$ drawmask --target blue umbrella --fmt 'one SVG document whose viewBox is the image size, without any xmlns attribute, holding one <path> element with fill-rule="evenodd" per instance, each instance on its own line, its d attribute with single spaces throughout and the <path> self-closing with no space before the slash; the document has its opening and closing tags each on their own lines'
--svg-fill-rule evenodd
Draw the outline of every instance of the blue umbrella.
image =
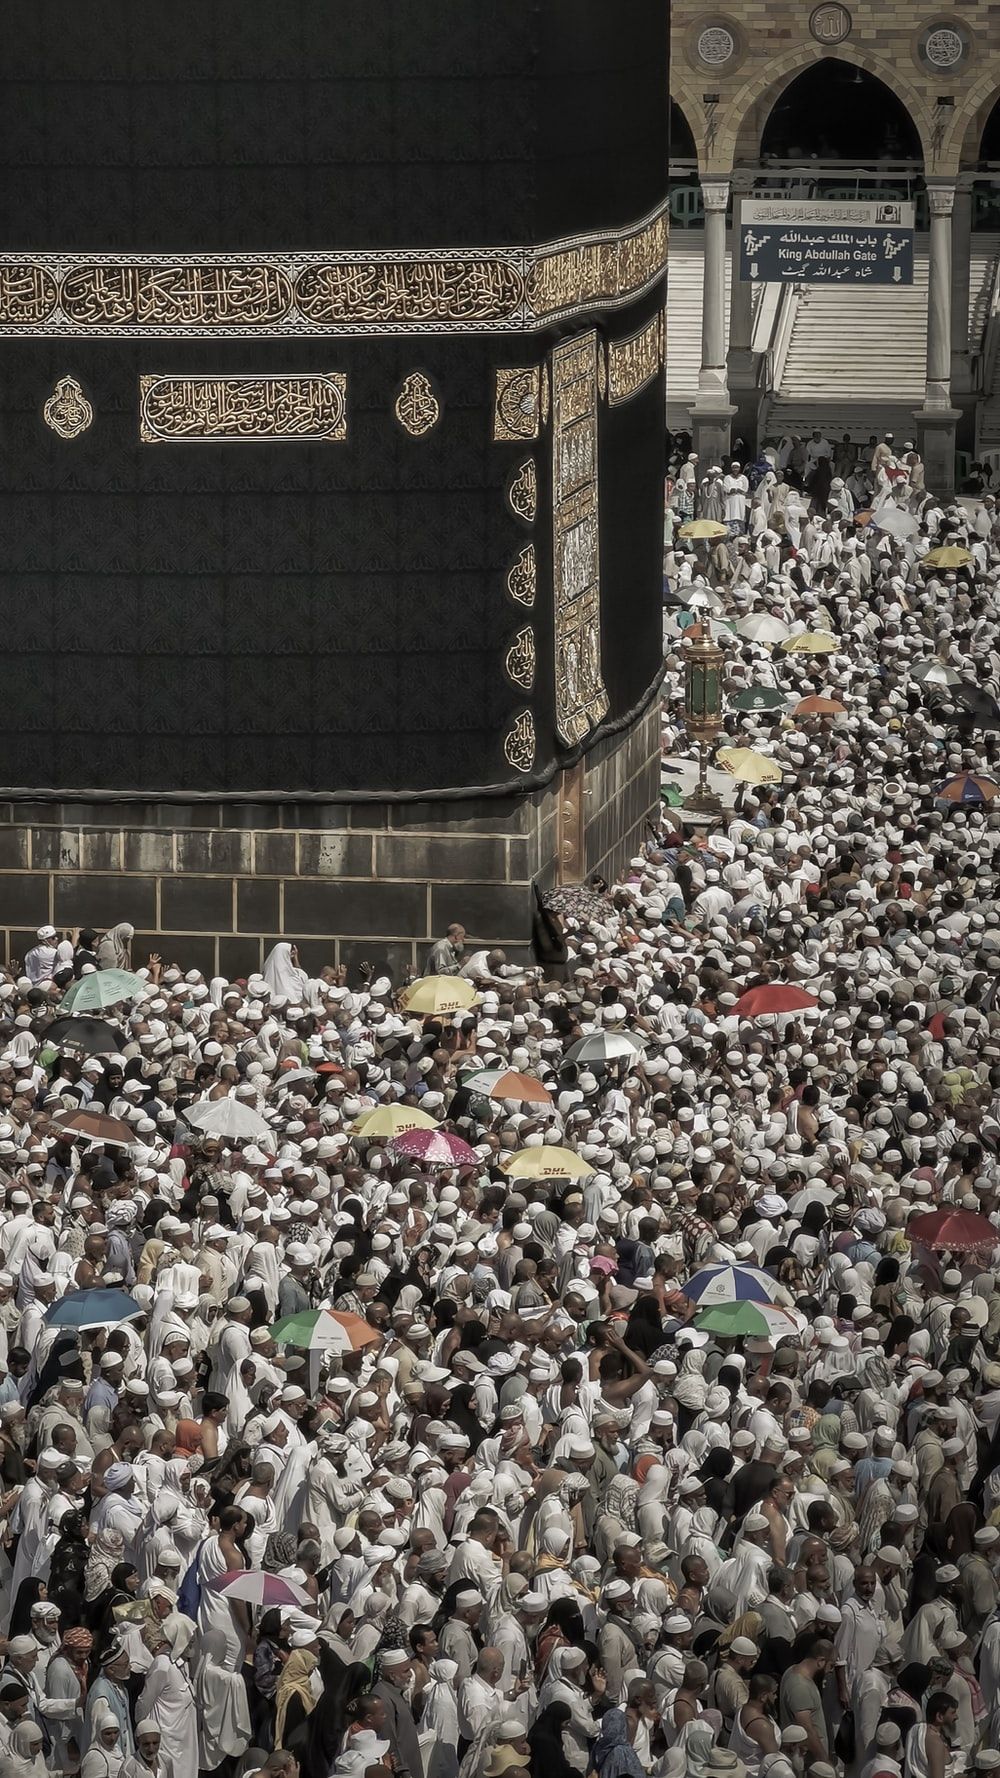
<svg viewBox="0 0 1000 1778">
<path fill-rule="evenodd" d="M 116 1325 L 145 1312 L 137 1301 L 125 1291 L 108 1287 L 69 1292 L 47 1310 L 44 1318 L 47 1325 L 85 1330 Z"/>
<path fill-rule="evenodd" d="M 706 1306 L 739 1302 L 772 1303 L 778 1289 L 776 1281 L 758 1268 L 733 1265 L 721 1265 L 701 1269 L 679 1288 L 683 1295 Z"/>
</svg>

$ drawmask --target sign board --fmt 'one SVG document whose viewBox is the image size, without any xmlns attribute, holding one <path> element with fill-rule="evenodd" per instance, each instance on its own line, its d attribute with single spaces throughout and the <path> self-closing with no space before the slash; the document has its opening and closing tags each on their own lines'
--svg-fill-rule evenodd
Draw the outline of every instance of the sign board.
<svg viewBox="0 0 1000 1778">
<path fill-rule="evenodd" d="M 740 211 L 740 277 L 748 282 L 907 285 L 913 284 L 914 203 L 892 199 L 816 201 L 778 198 L 774 199 L 743 199 Z"/>
</svg>

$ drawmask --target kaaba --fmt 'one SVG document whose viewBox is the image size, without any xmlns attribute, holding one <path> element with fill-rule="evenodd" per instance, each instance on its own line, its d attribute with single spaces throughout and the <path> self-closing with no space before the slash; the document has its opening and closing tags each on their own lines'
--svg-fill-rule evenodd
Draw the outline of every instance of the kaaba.
<svg viewBox="0 0 1000 1778">
<path fill-rule="evenodd" d="M 306 960 L 417 962 L 426 941 L 454 918 L 480 938 L 522 945 L 529 930 L 530 886 L 618 866 L 659 798 L 656 693 L 661 661 L 669 7 L 664 0 L 363 0 L 9 0 L 0 84 L 0 575 L 5 609 L 0 925 L 17 954 L 32 926 L 131 920 L 142 937 L 200 966 L 242 972 L 280 935 L 298 938 Z"/>
</svg>

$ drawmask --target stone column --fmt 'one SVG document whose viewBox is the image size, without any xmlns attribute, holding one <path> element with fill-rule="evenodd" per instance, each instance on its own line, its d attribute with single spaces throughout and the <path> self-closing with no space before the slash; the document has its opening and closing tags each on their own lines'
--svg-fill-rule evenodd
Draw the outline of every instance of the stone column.
<svg viewBox="0 0 1000 1778">
<path fill-rule="evenodd" d="M 730 300 L 729 343 L 727 357 L 728 388 L 737 411 L 734 427 L 746 440 L 749 454 L 755 450 L 758 406 L 757 383 L 757 362 L 751 347 L 753 324 L 753 283 L 740 277 L 741 254 L 740 249 L 742 211 L 744 200 L 752 188 L 753 174 L 734 174 L 732 217 L 732 270 Z"/>
<path fill-rule="evenodd" d="M 954 460 L 957 422 L 961 411 L 951 405 L 952 304 L 952 218 L 956 188 L 954 180 L 927 181 L 930 224 L 926 380 L 924 407 L 915 413 L 928 488 L 937 493 L 952 493 L 955 483 Z"/>
<path fill-rule="evenodd" d="M 720 462 L 729 451 L 732 420 L 736 410 L 729 400 L 726 359 L 725 320 L 726 214 L 730 189 L 728 177 L 702 179 L 704 215 L 702 350 L 698 392 L 691 414 L 694 446 L 703 467 L 708 461 Z"/>
<path fill-rule="evenodd" d="M 970 265 L 972 230 L 972 191 L 969 182 L 963 179 L 958 182 L 951 226 L 951 392 L 955 398 L 972 393 L 972 354 L 969 335 Z"/>
</svg>

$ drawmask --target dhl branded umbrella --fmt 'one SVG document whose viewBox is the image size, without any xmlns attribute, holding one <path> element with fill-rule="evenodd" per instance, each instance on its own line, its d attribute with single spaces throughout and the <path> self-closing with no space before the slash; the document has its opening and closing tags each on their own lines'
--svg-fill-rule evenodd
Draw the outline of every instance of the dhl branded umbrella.
<svg viewBox="0 0 1000 1778">
<path fill-rule="evenodd" d="M 453 976 L 430 975 L 419 979 L 408 988 L 401 997 L 401 1003 L 405 1011 L 430 1016 L 448 1016 L 469 1009 L 475 1001 L 476 993 L 473 983 L 461 977 Z"/>
</svg>

